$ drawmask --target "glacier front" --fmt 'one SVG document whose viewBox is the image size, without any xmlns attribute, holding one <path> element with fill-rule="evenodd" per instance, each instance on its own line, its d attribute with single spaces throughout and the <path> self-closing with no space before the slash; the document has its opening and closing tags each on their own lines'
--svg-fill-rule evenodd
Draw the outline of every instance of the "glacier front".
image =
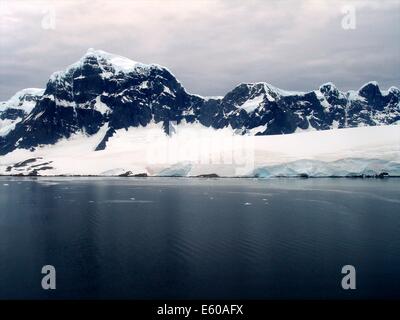
<svg viewBox="0 0 400 320">
<path fill-rule="evenodd" d="M 65 175 L 134 176 L 183 176 L 258 177 L 262 178 L 303 176 L 314 177 L 336 176 L 340 177 L 353 176 L 372 176 L 382 174 L 393 176 L 400 176 L 400 125 L 337 129 L 322 131 L 313 131 L 282 135 L 265 136 L 237 135 L 232 128 L 215 129 L 205 127 L 198 123 L 182 123 L 174 127 L 173 133 L 165 134 L 162 123 L 153 123 L 149 125 L 116 130 L 115 134 L 109 139 L 106 150 L 94 151 L 108 128 L 104 125 L 95 136 L 81 133 L 59 141 L 53 145 L 43 145 L 33 150 L 19 149 L 0 157 L 0 175 L 39 175 L 44 176 Z"/>
</svg>

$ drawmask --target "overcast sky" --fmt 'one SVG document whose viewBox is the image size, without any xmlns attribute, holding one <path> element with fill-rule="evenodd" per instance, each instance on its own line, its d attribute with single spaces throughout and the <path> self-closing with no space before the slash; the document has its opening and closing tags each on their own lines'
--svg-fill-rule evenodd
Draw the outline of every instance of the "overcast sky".
<svg viewBox="0 0 400 320">
<path fill-rule="evenodd" d="M 80 1 L 72 0 L 44 1 L 0 0 L 0 100 L 5 100 L 18 90 L 27 87 L 44 87 L 50 74 L 65 67 L 79 59 L 90 48 L 102 49 L 145 63 L 157 63 L 168 67 L 178 78 L 189 92 L 205 95 L 224 95 L 240 82 L 265 81 L 287 90 L 312 90 L 325 82 L 332 81 L 342 90 L 357 89 L 367 81 L 377 80 L 383 89 L 400 85 L 400 0 L 388 1 L 303 1 L 299 0 L 275 1 L 224 0 L 98 1 Z"/>
</svg>

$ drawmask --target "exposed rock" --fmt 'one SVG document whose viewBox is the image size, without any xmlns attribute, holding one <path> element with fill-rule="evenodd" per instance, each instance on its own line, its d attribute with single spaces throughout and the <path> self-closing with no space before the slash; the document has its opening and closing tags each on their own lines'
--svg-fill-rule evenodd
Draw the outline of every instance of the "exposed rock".
<svg viewBox="0 0 400 320">
<path fill-rule="evenodd" d="M 214 173 L 210 173 L 212 174 L 202 174 L 195 177 L 202 178 L 217 178 L 220 176 Z"/>
</svg>

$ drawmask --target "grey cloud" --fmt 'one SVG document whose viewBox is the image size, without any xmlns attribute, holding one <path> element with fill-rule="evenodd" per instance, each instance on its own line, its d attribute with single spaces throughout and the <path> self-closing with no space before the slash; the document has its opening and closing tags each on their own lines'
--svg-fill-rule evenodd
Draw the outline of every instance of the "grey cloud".
<svg viewBox="0 0 400 320">
<path fill-rule="evenodd" d="M 287 90 L 311 90 L 328 81 L 335 82 L 341 90 L 356 89 L 369 80 L 377 80 L 383 88 L 400 85 L 400 1 L 289 1 L 244 1 L 216 0 L 90 1 L 67 0 L 54 2 L 38 1 L 3 1 L 0 14 L 0 100 L 6 99 L 18 90 L 27 87 L 44 87 L 50 74 L 67 66 L 80 58 L 90 46 L 128 57 L 146 63 L 157 63 L 168 67 L 190 92 L 206 95 L 222 95 L 241 82 L 265 81 Z M 355 5 L 357 22 L 356 30 L 345 30 L 341 28 L 342 5 Z M 56 30 L 44 30 L 41 26 L 41 21 L 50 7 L 56 12 Z"/>
</svg>

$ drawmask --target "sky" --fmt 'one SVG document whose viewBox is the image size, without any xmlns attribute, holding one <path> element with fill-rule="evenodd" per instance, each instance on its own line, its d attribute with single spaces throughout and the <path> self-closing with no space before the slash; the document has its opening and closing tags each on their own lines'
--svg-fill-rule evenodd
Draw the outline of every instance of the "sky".
<svg viewBox="0 0 400 320">
<path fill-rule="evenodd" d="M 18 90 L 29 87 L 45 88 L 49 77 L 53 72 L 64 69 L 84 55 L 88 48 L 102 49 L 144 63 L 156 63 L 167 67 L 178 79 L 189 92 L 207 96 L 217 96 L 224 95 L 240 83 L 265 81 L 286 90 L 313 90 L 326 82 L 334 82 L 340 90 L 357 89 L 368 81 L 377 80 L 382 89 L 400 85 L 400 0 L 363 1 L 315 0 L 151 0 L 88 1 L 68 0 L 48 1 L 0 0 L 0 100 L 6 100 Z"/>
</svg>

